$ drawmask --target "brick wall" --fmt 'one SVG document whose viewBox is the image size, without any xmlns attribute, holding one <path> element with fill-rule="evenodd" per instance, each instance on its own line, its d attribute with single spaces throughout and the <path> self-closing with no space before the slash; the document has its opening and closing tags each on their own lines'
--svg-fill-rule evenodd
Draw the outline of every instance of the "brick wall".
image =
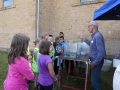
<svg viewBox="0 0 120 90">
<path fill-rule="evenodd" d="M 95 9 L 99 8 L 103 3 L 92 4 L 80 5 L 78 0 L 52 0 L 53 4 L 52 2 L 51 17 L 50 19 L 52 35 L 57 36 L 60 31 L 63 31 L 65 34 L 65 38 L 68 39 L 77 39 L 78 34 L 83 33 L 85 37 L 89 38 L 90 39 L 91 34 L 87 31 L 88 29 L 88 21 L 91 21 L 93 17 L 93 13 Z M 120 21 L 116 21 L 112 20 L 113 21 L 97 21 L 99 25 L 99 30 L 103 35 L 105 39 L 107 55 L 115 55 L 119 53 L 120 53 Z"/>
<path fill-rule="evenodd" d="M 12 6 L 9 8 L 4 10 L 3 8 L 3 11 L 1 7 L 0 14 L 0 47 L 9 48 L 10 46 L 11 40 L 14 34 L 17 33 L 23 33 L 29 36 L 30 36 L 31 41 L 30 44 L 32 47 L 33 45 L 32 41 L 35 39 L 36 21 L 36 15 L 35 17 L 36 11 L 36 1 L 34 0 L 14 0 L 13 6 Z"/>
<path fill-rule="evenodd" d="M 63 31 L 65 35 L 65 39 L 77 39 L 77 36 L 81 33 L 83 33 L 85 37 L 89 38 L 90 40 L 90 33 L 87 31 L 88 27 L 88 21 L 91 21 L 92 19 L 94 10 L 100 7 L 103 3 L 89 4 L 84 5 L 80 5 L 79 0 L 40 0 L 40 34 L 41 36 L 41 32 L 45 31 L 51 34 L 53 34 L 54 37 L 58 36 L 59 32 L 62 31 Z M 30 47 L 34 47 L 33 43 L 31 42 L 35 39 L 36 25 L 36 0 L 14 0 L 14 2 L 15 8 L 13 8 L 5 10 L 1 10 L 0 13 L 0 47 L 7 48 L 9 48 L 11 40 L 12 37 L 15 33 L 20 32 L 27 34 L 31 39 L 30 43 Z M 116 21 L 112 20 L 114 21 L 97 21 L 99 25 L 99 30 L 103 35 L 105 39 L 107 54 L 108 55 L 115 55 L 119 53 L 120 53 L 120 29 L 119 31 L 120 25 L 120 21 Z"/>
</svg>

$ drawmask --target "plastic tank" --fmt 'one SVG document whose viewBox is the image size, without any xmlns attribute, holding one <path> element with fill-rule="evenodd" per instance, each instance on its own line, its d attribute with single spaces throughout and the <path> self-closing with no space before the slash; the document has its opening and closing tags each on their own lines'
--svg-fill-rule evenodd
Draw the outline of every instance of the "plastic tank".
<svg viewBox="0 0 120 90">
<path fill-rule="evenodd" d="M 76 58 L 77 56 L 77 41 L 73 40 L 67 40 L 63 43 L 65 43 L 64 52 L 64 57 L 72 58 Z"/>
<path fill-rule="evenodd" d="M 81 42 L 76 40 L 67 40 L 63 43 L 65 43 L 64 52 L 64 57 L 71 58 L 77 58 L 77 56 L 81 54 L 81 55 L 85 55 L 89 53 L 89 47 L 85 42 Z"/>
</svg>

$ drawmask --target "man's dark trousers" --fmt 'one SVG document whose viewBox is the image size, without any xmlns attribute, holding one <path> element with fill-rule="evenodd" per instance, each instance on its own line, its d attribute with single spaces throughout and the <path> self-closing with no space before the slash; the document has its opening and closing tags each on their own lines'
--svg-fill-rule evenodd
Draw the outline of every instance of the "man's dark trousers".
<svg viewBox="0 0 120 90">
<path fill-rule="evenodd" d="M 103 65 L 104 61 L 104 57 L 99 64 L 100 65 L 96 65 L 91 71 L 91 81 L 92 85 L 94 88 L 94 90 L 102 90 L 101 87 L 101 79 L 100 75 L 101 73 L 101 69 Z M 90 58 L 91 62 L 96 59 L 94 58 Z"/>
</svg>

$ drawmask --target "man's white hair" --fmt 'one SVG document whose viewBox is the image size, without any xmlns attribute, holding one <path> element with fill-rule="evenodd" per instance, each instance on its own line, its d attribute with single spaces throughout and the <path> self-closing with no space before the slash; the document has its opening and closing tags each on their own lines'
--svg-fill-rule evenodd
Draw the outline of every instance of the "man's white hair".
<svg viewBox="0 0 120 90">
<path fill-rule="evenodd" d="M 94 25 L 97 29 L 98 27 L 98 23 L 94 21 L 92 21 L 91 20 L 90 25 Z"/>
</svg>

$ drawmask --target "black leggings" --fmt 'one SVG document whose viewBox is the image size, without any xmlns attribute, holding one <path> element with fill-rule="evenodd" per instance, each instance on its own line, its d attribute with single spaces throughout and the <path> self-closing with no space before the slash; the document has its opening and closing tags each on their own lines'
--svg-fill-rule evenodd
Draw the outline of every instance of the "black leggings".
<svg viewBox="0 0 120 90">
<path fill-rule="evenodd" d="M 59 75 L 58 74 L 59 65 L 58 67 L 57 64 L 58 59 L 55 59 L 54 62 L 54 69 L 55 75 Z"/>
<path fill-rule="evenodd" d="M 37 86 L 41 87 L 37 89 L 40 90 L 52 90 L 53 88 L 53 84 L 48 86 L 44 86 L 40 84 Z"/>
<path fill-rule="evenodd" d="M 65 60 L 66 73 L 68 73 L 69 64 L 69 60 Z M 73 71 L 74 69 L 74 61 L 71 61 L 71 66 L 70 71 Z"/>
</svg>

